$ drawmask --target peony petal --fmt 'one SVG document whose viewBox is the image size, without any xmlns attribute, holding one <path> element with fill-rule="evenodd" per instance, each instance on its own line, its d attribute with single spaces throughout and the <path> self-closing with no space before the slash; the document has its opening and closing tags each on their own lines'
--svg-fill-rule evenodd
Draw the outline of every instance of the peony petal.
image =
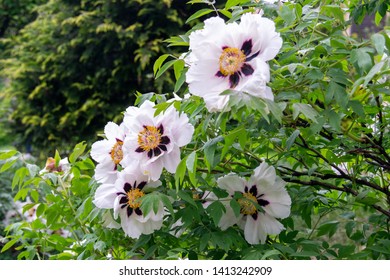
<svg viewBox="0 0 390 280">
<path fill-rule="evenodd" d="M 283 229 L 284 231 L 284 226 L 277 220 L 273 217 L 267 214 L 262 214 L 261 216 L 260 214 L 259 220 L 261 224 L 264 228 L 266 233 L 274 235 L 279 234 Z"/>
<path fill-rule="evenodd" d="M 253 45 L 252 52 L 254 53 L 260 51 L 258 58 L 264 61 L 268 61 L 274 58 L 278 53 L 282 45 L 282 40 L 279 34 L 275 30 L 275 26 L 274 22 L 258 14 L 254 14 L 246 13 L 241 17 L 241 21 L 239 25 L 240 31 L 248 37 L 252 38 Z"/>
<path fill-rule="evenodd" d="M 167 171 L 171 173 L 175 173 L 178 165 L 179 165 L 180 161 L 180 151 L 179 147 L 175 146 L 171 152 L 165 155 L 165 157 L 161 159 L 161 160 Z"/>
<path fill-rule="evenodd" d="M 158 160 L 153 162 L 149 164 L 143 164 L 141 165 L 141 169 L 144 175 L 148 175 L 151 180 L 156 181 L 159 179 L 162 173 L 163 167 L 163 163 L 161 159 Z"/>
<path fill-rule="evenodd" d="M 105 127 L 104 129 L 104 133 L 107 138 L 108 139 L 113 140 L 115 141 L 116 139 L 123 140 L 124 133 L 123 132 L 117 124 L 113 122 L 108 122 Z"/>
<path fill-rule="evenodd" d="M 114 203 L 117 196 L 116 194 L 116 190 L 113 184 L 103 184 L 97 188 L 95 194 L 93 202 L 96 206 L 96 207 L 104 209 L 110 209 L 114 208 Z"/>
<path fill-rule="evenodd" d="M 230 227 L 237 223 L 242 219 L 243 215 L 241 214 L 237 217 L 234 212 L 232 208 L 226 202 L 225 207 L 226 211 L 222 216 L 218 224 L 219 227 L 223 230 L 225 230 Z"/>
<path fill-rule="evenodd" d="M 105 160 L 110 159 L 111 161 L 111 157 L 110 153 L 112 149 L 116 142 L 115 140 L 101 140 L 93 143 L 91 149 L 91 156 L 95 161 L 99 163 L 104 161 Z"/>
<path fill-rule="evenodd" d="M 264 244 L 267 237 L 267 233 L 264 228 L 263 226 L 262 228 L 259 218 L 256 220 L 249 216 L 247 216 L 247 217 L 244 230 L 244 235 L 247 242 L 252 245 L 261 243 Z"/>
<path fill-rule="evenodd" d="M 97 182 L 102 183 L 114 183 L 117 178 L 117 172 L 115 168 L 115 164 L 113 162 L 108 160 L 103 162 L 96 165 L 94 177 Z"/>
<path fill-rule="evenodd" d="M 122 228 L 126 234 L 126 235 L 131 237 L 134 238 L 139 238 L 140 236 L 144 231 L 144 225 L 136 220 L 135 215 L 130 215 L 130 217 L 127 216 L 126 211 L 121 211 L 120 215 Z"/>
<path fill-rule="evenodd" d="M 245 186 L 247 185 L 247 181 L 244 179 L 233 173 L 228 174 L 222 177 L 217 180 L 217 183 L 220 188 L 225 189 L 232 196 L 235 192 L 239 192 L 243 193 L 244 191 Z"/>
</svg>

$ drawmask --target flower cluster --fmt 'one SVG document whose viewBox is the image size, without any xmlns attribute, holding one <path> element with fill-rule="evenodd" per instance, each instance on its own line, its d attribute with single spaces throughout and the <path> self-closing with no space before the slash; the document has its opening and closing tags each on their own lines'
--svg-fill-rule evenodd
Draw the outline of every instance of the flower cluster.
<svg viewBox="0 0 390 280">
<path fill-rule="evenodd" d="M 275 26 L 273 22 L 259 14 L 247 14 L 242 15 L 239 25 L 235 22 L 227 24 L 219 17 L 214 17 L 206 20 L 203 29 L 192 32 L 189 37 L 190 51 L 187 60 L 190 66 L 187 73 L 186 78 L 191 93 L 203 98 L 209 111 L 212 112 L 226 110 L 230 95 L 220 95 L 227 90 L 234 90 L 240 98 L 245 98 L 244 93 L 257 97 L 273 100 L 272 90 L 265 84 L 270 81 L 270 71 L 267 62 L 276 56 L 282 45 L 282 39 L 275 30 Z"/>
<path fill-rule="evenodd" d="M 91 157 L 98 163 L 95 170 L 95 179 L 101 184 L 96 191 L 94 203 L 97 207 L 104 209 L 113 209 L 113 217 L 104 215 L 105 225 L 114 228 L 122 227 L 127 236 L 137 238 L 142 234 L 149 234 L 162 227 L 165 212 L 163 202 L 153 206 L 154 210 L 143 214 L 142 200 L 161 185 L 160 179 L 163 169 L 174 174 L 180 162 L 181 152 L 180 147 L 187 145 L 192 139 L 194 128 L 185 114 L 181 114 L 172 106 L 162 113 L 156 115 L 155 104 L 146 100 L 139 108 L 131 106 L 125 112 L 123 122 L 119 125 L 109 122 L 104 129 L 105 139 L 92 144 Z M 270 71 L 267 62 L 275 57 L 281 48 L 282 41 L 275 29 L 274 23 L 258 14 L 244 14 L 239 24 L 235 23 L 226 24 L 220 17 L 214 17 L 206 20 L 204 28 L 190 34 L 190 52 L 186 59 L 189 65 L 186 77 L 190 93 L 202 97 L 210 112 L 230 109 L 228 104 L 230 96 L 221 94 L 227 90 L 232 90 L 245 102 L 246 95 L 273 100 L 273 94 L 267 84 L 270 80 Z M 230 198 L 222 200 L 226 211 L 217 225 L 223 230 L 236 224 L 243 228 L 246 240 L 251 244 L 264 243 L 268 234 L 278 234 L 285 227 L 276 219 L 289 217 L 291 200 L 285 188 L 285 182 L 276 175 L 274 168 L 263 162 L 248 180 L 232 173 L 217 179 L 218 187 L 227 191 Z M 204 207 L 219 199 L 213 192 L 206 192 Z M 236 209 L 231 208 L 231 200 L 236 200 Z M 179 219 L 174 225 L 181 224 Z M 120 225 L 116 220 L 120 217 Z"/>
<path fill-rule="evenodd" d="M 155 104 L 146 100 L 139 108 L 131 106 L 126 110 L 123 122 L 119 125 L 109 122 L 105 127 L 104 132 L 106 139 L 95 142 L 92 146 L 91 153 L 92 158 L 98 162 L 95 171 L 95 179 L 101 184 L 96 192 L 94 202 L 97 207 L 105 209 L 114 209 L 114 218 L 120 217 L 122 227 L 126 234 L 137 239 L 142 233 L 149 234 L 162 226 L 163 207 L 161 203 L 158 213 L 150 213 L 144 216 L 140 208 L 142 197 L 159 185 L 159 180 L 164 167 L 169 173 L 174 173 L 180 161 L 180 148 L 190 142 L 195 128 L 190 124 L 187 116 L 178 112 L 172 106 L 163 113 L 155 116 Z"/>
</svg>

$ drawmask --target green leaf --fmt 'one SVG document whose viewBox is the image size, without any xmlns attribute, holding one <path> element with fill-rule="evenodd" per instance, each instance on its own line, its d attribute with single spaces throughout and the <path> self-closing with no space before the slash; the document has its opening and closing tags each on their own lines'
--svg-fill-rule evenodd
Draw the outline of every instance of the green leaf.
<svg viewBox="0 0 390 280">
<path fill-rule="evenodd" d="M 215 151 L 219 142 L 223 141 L 223 137 L 222 136 L 218 136 L 218 137 L 212 139 L 205 143 L 204 148 L 203 146 L 205 158 L 206 159 L 206 163 L 208 166 L 209 170 L 217 164 L 217 163 L 215 160 Z"/>
<path fill-rule="evenodd" d="M 20 167 L 15 173 L 11 185 L 13 190 L 17 185 L 20 188 L 22 185 L 25 179 L 29 172 L 29 170 L 25 167 Z"/>
<path fill-rule="evenodd" d="M 171 60 L 167 62 L 160 68 L 155 76 L 155 79 L 157 79 L 171 67 L 172 67 L 172 65 L 177 61 L 175 60 Z"/>
<path fill-rule="evenodd" d="M 5 244 L 2 249 L 1 252 L 2 253 L 9 249 L 10 248 L 17 242 L 18 242 L 19 239 L 15 238 L 16 239 L 12 239 Z"/>
<path fill-rule="evenodd" d="M 296 16 L 294 8 L 291 6 L 283 5 L 281 8 L 281 12 L 280 10 L 281 15 L 280 15 L 283 20 L 285 21 L 286 25 L 287 26 L 288 26 L 292 25 L 296 18 Z"/>
<path fill-rule="evenodd" d="M 381 21 L 383 17 L 379 12 L 377 12 L 375 13 L 375 17 L 374 21 L 375 19 L 375 23 L 378 27 L 379 26 Z"/>
<path fill-rule="evenodd" d="M 46 208 L 46 204 L 42 203 L 37 207 L 36 214 L 36 216 L 39 217 L 45 212 Z"/>
<path fill-rule="evenodd" d="M 187 157 L 186 164 L 188 171 L 192 172 L 192 173 L 196 170 L 197 162 L 197 156 L 196 151 L 192 151 L 194 152 L 190 152 L 192 153 Z"/>
<path fill-rule="evenodd" d="M 179 59 L 178 61 L 177 59 L 173 66 L 174 70 L 175 79 L 177 80 L 179 79 L 184 68 L 184 61 L 183 59 Z"/>
<path fill-rule="evenodd" d="M 237 6 L 242 3 L 247 2 L 246 0 L 228 0 L 225 5 L 225 9 L 229 9 L 234 6 Z"/>
<path fill-rule="evenodd" d="M 177 187 L 181 185 L 184 179 L 186 172 L 186 165 L 187 157 L 184 157 L 180 162 L 178 166 L 177 167 L 175 174 L 175 179 L 176 185 Z"/>
<path fill-rule="evenodd" d="M 69 158 L 69 162 L 73 164 L 84 152 L 87 146 L 88 145 L 84 142 L 80 142 L 82 143 L 78 143 L 74 148 L 73 151 L 70 155 Z"/>
<path fill-rule="evenodd" d="M 282 119 L 283 113 L 282 109 L 280 108 L 278 104 L 271 100 L 265 99 L 265 101 L 271 113 L 280 124 L 282 123 Z"/>
<path fill-rule="evenodd" d="M 6 164 L 3 164 L 0 170 L 0 173 L 4 172 L 10 168 L 16 163 L 18 159 L 12 159 L 14 160 L 9 160 L 4 163 Z"/>
<path fill-rule="evenodd" d="M 202 9 L 196 12 L 192 15 L 186 20 L 186 24 L 192 21 L 193 20 L 208 14 L 214 11 L 213 9 L 205 8 L 207 9 Z"/>
<path fill-rule="evenodd" d="M 143 196 L 141 199 L 141 205 L 140 207 L 143 213 L 143 216 L 146 216 L 153 210 L 154 213 L 157 214 L 161 205 L 161 200 L 160 202 L 161 197 L 158 192 L 153 192 Z"/>
<path fill-rule="evenodd" d="M 385 38 L 382 34 L 376 33 L 371 36 L 371 41 L 379 55 L 383 55 L 385 47 Z"/>
<path fill-rule="evenodd" d="M 186 68 L 184 68 L 181 72 L 180 76 L 177 80 L 174 87 L 174 92 L 178 92 L 184 83 L 186 79 L 186 73 L 188 69 Z"/>
<path fill-rule="evenodd" d="M 37 203 L 39 200 L 39 193 L 38 191 L 34 189 L 35 190 L 31 190 L 30 195 L 35 203 Z"/>
<path fill-rule="evenodd" d="M 346 92 L 345 87 L 341 86 L 338 84 L 334 82 L 330 82 L 329 85 L 327 93 L 327 95 L 330 91 L 337 103 L 341 107 L 345 109 L 349 100 Z"/>
<path fill-rule="evenodd" d="M 300 103 L 295 103 L 292 105 L 293 113 L 293 117 L 295 120 L 298 116 L 298 115 L 302 113 L 305 117 L 311 120 L 316 123 L 317 123 L 317 120 L 318 114 L 316 110 L 314 110 L 312 106 L 308 104 Z"/>
<path fill-rule="evenodd" d="M 241 207 L 237 200 L 236 199 L 232 199 L 231 201 L 230 199 L 230 205 L 233 210 L 234 213 L 237 218 L 240 215 Z"/>
<path fill-rule="evenodd" d="M 215 225 L 218 226 L 218 224 L 222 216 L 226 211 L 225 206 L 219 201 L 214 201 L 207 207 L 207 211 L 213 220 Z"/>
<path fill-rule="evenodd" d="M 1 151 L 0 154 L 0 161 L 3 160 L 9 159 L 10 158 L 17 154 L 19 152 L 16 150 L 12 150 L 8 151 Z"/>
<path fill-rule="evenodd" d="M 55 152 L 55 158 L 54 156 L 55 162 L 55 167 L 58 167 L 59 165 L 59 163 L 61 159 L 61 157 L 57 149 Z"/>
<path fill-rule="evenodd" d="M 162 63 L 169 57 L 169 54 L 164 54 L 160 56 L 155 62 L 153 66 L 153 72 L 155 76 L 157 72 L 161 67 Z"/>
<path fill-rule="evenodd" d="M 360 74 L 362 74 L 372 68 L 372 61 L 371 56 L 367 53 L 365 49 L 359 48 L 361 49 L 353 49 L 351 52 L 351 62 L 355 64 L 358 68 L 359 71 L 360 69 Z"/>
<path fill-rule="evenodd" d="M 169 211 L 171 216 L 173 217 L 175 216 L 175 212 L 173 208 L 172 203 L 170 199 L 167 195 L 160 193 L 159 194 L 161 201 L 163 204 L 168 210 Z"/>
<path fill-rule="evenodd" d="M 303 252 L 298 252 L 290 255 L 293 257 L 314 257 L 319 255 L 319 253 L 312 251 L 301 251 Z"/>
<path fill-rule="evenodd" d="M 33 177 L 34 177 L 39 173 L 40 169 L 37 165 L 31 164 L 26 164 L 26 167 L 29 171 L 30 176 Z"/>
<path fill-rule="evenodd" d="M 179 190 L 178 193 L 177 193 L 180 198 L 186 202 L 190 204 L 196 208 L 198 208 L 198 206 L 195 202 L 193 198 L 186 192 L 183 190 Z"/>
<path fill-rule="evenodd" d="M 338 228 L 339 222 L 340 221 L 329 221 L 319 226 L 317 235 L 320 236 L 327 234 L 328 234 L 329 237 L 332 237 L 336 232 Z"/>
<path fill-rule="evenodd" d="M 296 138 L 299 136 L 300 132 L 300 130 L 295 130 L 288 138 L 286 141 L 286 150 L 289 151 L 294 143 Z"/>
<path fill-rule="evenodd" d="M 221 158 L 223 158 L 229 150 L 231 150 L 233 144 L 236 138 L 237 139 L 238 138 L 239 143 L 242 149 L 244 149 L 247 141 L 247 132 L 246 128 L 241 126 L 231 131 L 225 136 L 224 137 L 224 146 L 222 150 Z"/>
<path fill-rule="evenodd" d="M 270 257 L 273 256 L 277 255 L 281 255 L 281 252 L 275 249 L 274 250 L 266 251 L 262 257 L 261 256 L 261 260 L 265 260 Z"/>
<path fill-rule="evenodd" d="M 333 18 L 338 20 L 342 22 L 344 22 L 344 13 L 340 6 L 336 5 L 325 5 L 321 7 L 321 12 L 325 12 L 326 15 Z"/>
</svg>

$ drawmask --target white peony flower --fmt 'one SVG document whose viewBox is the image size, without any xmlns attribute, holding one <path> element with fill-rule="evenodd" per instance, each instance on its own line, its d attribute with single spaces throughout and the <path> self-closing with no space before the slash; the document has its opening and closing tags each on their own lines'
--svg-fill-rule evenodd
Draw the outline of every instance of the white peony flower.
<svg viewBox="0 0 390 280">
<path fill-rule="evenodd" d="M 125 113 L 124 122 L 129 131 L 124 142 L 123 149 L 124 154 L 123 165 L 125 167 L 135 165 L 139 165 L 143 174 L 147 175 L 153 180 L 158 180 L 164 167 L 169 173 L 174 173 L 180 161 L 180 148 L 190 142 L 195 128 L 189 122 L 188 118 L 185 114 L 181 114 L 171 105 L 165 112 L 155 116 L 154 102 L 146 101 L 138 108 L 134 107 L 129 107 Z"/>
<path fill-rule="evenodd" d="M 122 147 L 125 137 L 125 127 L 123 123 L 119 126 L 112 122 L 108 122 L 104 129 L 104 132 L 106 139 L 95 142 L 92 146 L 91 151 L 91 157 L 98 163 L 95 170 L 95 179 L 99 182 L 105 183 L 115 181 L 118 167 L 123 159 L 123 154 Z"/>
<path fill-rule="evenodd" d="M 240 214 L 236 216 L 228 201 L 223 201 L 226 211 L 219 222 L 218 226 L 223 230 L 235 224 L 237 224 L 244 229 L 245 239 L 251 244 L 265 243 L 268 234 L 278 234 L 284 229 L 283 225 L 275 218 L 287 218 L 290 214 L 291 199 L 285 188 L 285 183 L 280 177 L 276 176 L 275 169 L 264 162 L 254 170 L 254 174 L 247 180 L 232 173 L 218 179 L 217 183 L 220 188 L 226 190 L 232 198 L 237 191 L 243 196 L 237 200 L 240 206 Z M 215 194 L 211 194 L 208 198 L 215 198 Z M 264 211 L 258 211 L 259 206 Z"/>
<path fill-rule="evenodd" d="M 274 22 L 257 14 L 244 14 L 239 25 L 235 22 L 227 24 L 219 17 L 214 17 L 206 20 L 203 29 L 195 31 L 189 35 L 190 47 L 190 53 L 185 61 L 190 65 L 186 77 L 190 93 L 204 98 L 208 111 L 220 111 L 226 108 L 229 96 L 220 94 L 226 90 L 232 90 L 245 92 L 256 97 L 265 98 L 273 100 L 272 91 L 265 84 L 270 80 L 269 67 L 266 62 L 274 58 L 282 46 L 282 39 L 276 31 Z"/>
<path fill-rule="evenodd" d="M 150 182 L 148 176 L 142 174 L 136 165 L 135 167 L 130 167 L 118 172 L 118 177 L 114 184 L 102 184 L 96 191 L 93 202 L 98 208 L 114 210 L 114 217 L 116 220 L 120 216 L 120 224 L 125 233 L 132 238 L 139 238 L 141 234 L 149 234 L 161 228 L 163 221 L 164 211 L 163 202 L 160 203 L 157 213 L 152 210 L 145 217 L 140 209 L 141 203 L 141 198 L 148 195 L 148 193 L 161 183 L 160 181 Z M 110 227 L 116 227 L 116 224 L 112 220 L 108 223 Z M 107 218 L 105 215 L 105 223 L 107 222 Z"/>
</svg>

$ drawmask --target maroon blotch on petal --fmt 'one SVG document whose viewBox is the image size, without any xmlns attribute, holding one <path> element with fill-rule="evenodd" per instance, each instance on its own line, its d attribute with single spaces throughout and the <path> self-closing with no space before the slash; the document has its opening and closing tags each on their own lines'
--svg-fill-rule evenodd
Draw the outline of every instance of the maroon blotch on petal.
<svg viewBox="0 0 390 280">
<path fill-rule="evenodd" d="M 244 63 L 241 69 L 241 72 L 246 76 L 252 75 L 254 71 L 254 70 L 251 65 Z"/>
</svg>

